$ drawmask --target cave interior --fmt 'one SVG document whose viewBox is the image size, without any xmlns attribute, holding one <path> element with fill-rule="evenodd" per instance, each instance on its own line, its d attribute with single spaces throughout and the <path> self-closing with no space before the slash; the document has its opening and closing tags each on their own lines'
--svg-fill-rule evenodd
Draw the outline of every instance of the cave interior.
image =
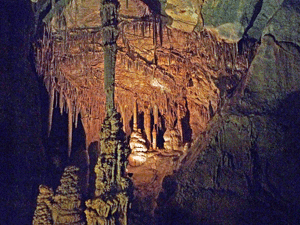
<svg viewBox="0 0 300 225">
<path fill-rule="evenodd" d="M 300 216 L 300 10 L 300 3 L 295 0 L 83 0 L 14 0 L 0 3 L 1 26 L 0 91 L 0 190 L 1 194 L 0 225 L 34 224 L 72 224 L 77 225 L 124 224 L 175 224 L 299 224 Z"/>
</svg>

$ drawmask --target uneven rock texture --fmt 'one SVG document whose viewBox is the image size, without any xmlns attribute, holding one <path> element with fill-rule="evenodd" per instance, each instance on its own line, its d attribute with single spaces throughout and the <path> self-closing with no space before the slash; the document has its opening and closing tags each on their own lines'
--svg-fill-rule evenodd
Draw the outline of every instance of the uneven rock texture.
<svg viewBox="0 0 300 225">
<path fill-rule="evenodd" d="M 254 0 L 249 1 L 245 0 L 240 1 L 238 0 L 233 1 L 229 0 L 224 1 L 220 0 L 214 1 L 210 0 L 204 2 L 202 7 L 201 14 L 203 16 L 203 20 L 204 26 L 217 32 L 220 37 L 229 41 L 234 42 L 239 41 L 242 37 L 246 28 L 254 15 L 253 16 L 254 9 L 256 5 L 260 1 Z"/>
<path fill-rule="evenodd" d="M 292 43 L 278 42 L 273 36 L 267 35 L 262 38 L 261 44 L 258 49 L 254 59 L 250 67 L 249 72 L 251 76 L 247 89 L 245 101 L 251 101 L 251 105 L 245 109 L 250 113 L 254 111 L 259 112 L 271 111 L 276 110 L 283 99 L 290 93 L 298 91 L 300 83 L 299 74 L 300 73 L 299 52 L 298 48 Z"/>
<path fill-rule="evenodd" d="M 42 224 L 47 225 L 52 225 L 53 223 L 52 214 L 53 198 L 54 194 L 52 189 L 44 185 L 40 185 L 39 188 L 39 194 L 37 198 L 37 205 L 36 210 L 35 210 L 32 224 L 34 225 L 38 225 Z"/>
<path fill-rule="evenodd" d="M 163 8 L 162 10 L 171 18 L 170 27 L 181 30 L 187 32 L 192 32 L 197 24 L 198 23 L 199 7 L 200 7 L 195 0 L 189 1 L 172 0 L 168 0 L 162 3 Z"/>
<path fill-rule="evenodd" d="M 295 0 L 280 0 L 222 1 L 218 0 L 196 1 L 163 0 L 160 6 L 149 0 L 139 1 L 123 0 L 121 4 L 117 62 L 116 69 L 116 107 L 120 114 L 127 137 L 133 132 L 134 98 L 139 106 L 137 126 L 146 142 L 143 151 L 148 150 L 147 160 L 140 166 L 129 166 L 128 170 L 136 187 L 136 217 L 145 212 L 154 224 L 153 212 L 157 204 L 158 224 L 296 224 L 299 220 L 299 114 L 299 2 Z M 38 73 L 43 76 L 50 99 L 49 118 L 54 106 L 68 112 L 69 128 L 81 118 L 86 135 L 86 147 L 99 139 L 99 130 L 105 117 L 102 38 L 100 32 L 99 6 L 97 1 L 41 1 L 30 3 L 10 4 L 10 9 L 0 7 L 5 24 L 12 24 L 0 30 L 4 38 L 4 61 L 0 62 L 7 67 L 1 73 L 1 91 L 0 122 L 5 131 L 1 136 L 1 147 L 4 146 L 1 162 L 6 171 L 0 177 L 5 185 L 1 190 L 4 205 L 0 210 L 5 213 L 4 224 L 25 224 L 32 217 L 33 209 L 29 204 L 37 192 L 37 184 L 41 183 L 43 165 L 47 165 L 43 152 L 40 121 L 38 79 L 34 72 L 33 54 L 30 37 L 41 28 L 40 24 L 45 14 L 49 21 L 54 15 L 54 20 L 46 27 L 43 38 L 35 44 Z M 123 195 L 113 201 L 94 201 L 87 205 L 95 212 L 105 216 L 107 211 L 97 211 L 99 205 L 109 202 L 111 208 L 118 201 L 127 202 Z M 57 17 L 53 13 L 59 4 L 71 3 Z M 98 196 L 103 190 L 103 182 L 98 182 Z M 101 178 L 102 161 L 96 169 Z M 171 174 L 182 165 L 176 174 Z M 162 186 L 164 191 L 158 196 Z M 180 151 L 174 151 L 180 145 Z M 134 217 L 134 221 L 143 221 Z"/>
<path fill-rule="evenodd" d="M 164 190 L 159 197 L 160 206 L 157 211 L 157 215 L 160 216 L 159 223 L 164 224 L 171 224 L 175 223 L 190 224 L 296 224 L 299 219 L 299 191 L 300 186 L 299 173 L 299 118 L 299 53 L 299 48 L 296 44 L 295 30 L 284 33 L 284 39 L 295 41 L 291 43 L 277 40 L 271 35 L 263 36 L 250 67 L 248 73 L 247 85 L 241 98 L 232 103 L 230 108 L 221 112 L 222 119 L 218 122 L 219 128 L 208 145 L 198 156 L 196 161 L 188 168 L 183 166 L 175 175 L 165 179 L 163 184 Z M 297 8 L 288 7 L 291 18 L 298 16 Z M 279 25 L 270 33 L 280 38 L 281 31 Z M 277 21 L 271 19 L 265 29 L 271 32 L 272 21 Z M 281 12 L 287 6 L 284 3 Z M 288 27 L 292 28 L 293 24 Z"/>
<path fill-rule="evenodd" d="M 111 115 L 106 117 L 103 124 L 100 135 L 101 136 L 100 145 L 100 154 L 95 169 L 96 178 L 95 183 L 95 190 L 94 197 L 86 201 L 86 208 L 85 212 L 87 220 L 87 224 L 91 225 L 114 224 L 124 225 L 128 224 L 127 219 L 129 206 L 132 193 L 132 184 L 129 178 L 125 176 L 125 172 L 127 164 L 127 158 L 129 154 L 129 150 L 126 146 L 124 132 L 121 130 L 122 126 L 120 119 L 121 115 L 114 110 Z"/>
<path fill-rule="evenodd" d="M 55 224 L 59 225 L 68 224 L 81 225 L 85 224 L 83 212 L 83 206 L 81 192 L 79 186 L 79 178 L 77 174 L 79 170 L 76 166 L 69 166 L 65 168 L 65 169 L 61 179 L 61 185 L 57 189 L 55 193 L 52 213 L 52 217 Z"/>
<path fill-rule="evenodd" d="M 293 43 L 299 46 L 300 44 L 300 27 L 299 29 L 300 21 L 299 17 L 300 13 L 300 5 L 298 1 L 292 0 L 285 0 L 282 4 L 274 14 L 267 24 L 263 30 L 263 35 L 271 34 L 271 35 L 275 37 L 276 40 L 280 42 L 284 42 Z"/>
</svg>

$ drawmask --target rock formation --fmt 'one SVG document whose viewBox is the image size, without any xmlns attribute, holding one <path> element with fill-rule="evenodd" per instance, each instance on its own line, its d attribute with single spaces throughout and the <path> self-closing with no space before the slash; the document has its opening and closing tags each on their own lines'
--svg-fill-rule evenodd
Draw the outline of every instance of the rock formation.
<svg viewBox="0 0 300 225">
<path fill-rule="evenodd" d="M 148 155 L 144 154 L 148 151 L 149 147 L 149 143 L 147 143 L 147 139 L 144 137 L 144 133 L 142 133 L 142 130 L 138 128 L 138 111 L 137 104 L 136 100 L 134 104 L 133 121 L 133 131 L 130 136 L 129 146 L 131 150 L 131 153 L 128 158 L 130 165 L 135 166 L 143 164 L 146 160 Z"/>
<path fill-rule="evenodd" d="M 35 210 L 32 224 L 35 225 L 52 225 L 53 223 L 52 215 L 53 199 L 54 194 L 52 189 L 44 185 L 40 185 L 39 188 L 39 194 L 37 198 L 37 203 L 36 210 Z"/>
<path fill-rule="evenodd" d="M 127 163 L 127 158 L 130 150 L 125 147 L 125 141 L 123 132 L 121 129 L 122 125 L 120 122 L 120 114 L 114 111 L 110 117 L 108 116 L 104 121 L 100 134 L 101 138 L 100 145 L 101 152 L 96 166 L 95 167 L 96 178 L 95 185 L 95 194 L 93 199 L 86 201 L 86 208 L 85 212 L 87 219 L 87 223 L 92 225 L 103 224 L 127 224 L 127 217 L 129 202 L 131 183 L 129 178 L 124 177 Z"/>
<path fill-rule="evenodd" d="M 93 199 L 86 201 L 86 205 L 87 209 L 85 211 L 87 219 L 87 224 L 94 225 L 116 224 L 123 225 L 127 225 L 127 214 L 128 212 L 131 183 L 129 179 L 125 177 L 125 172 L 128 161 L 129 149 L 126 148 L 125 136 L 122 130 L 121 115 L 115 109 L 115 69 L 117 49 L 116 43 L 119 31 L 117 27 L 118 21 L 118 12 L 119 2 L 116 0 L 103 0 L 101 3 L 100 13 L 102 21 L 102 39 L 104 55 L 104 87 L 106 95 L 106 117 L 103 123 L 100 134 L 100 153 L 97 164 L 95 167 L 96 180 L 95 181 L 95 194 Z M 134 126 L 136 130 L 137 125 Z"/>
<path fill-rule="evenodd" d="M 182 145 L 181 140 L 181 136 L 178 130 L 176 129 L 167 129 L 163 137 L 164 137 L 164 149 L 168 151 L 177 150 L 181 150 Z"/>
<path fill-rule="evenodd" d="M 81 225 L 85 224 L 83 209 L 83 204 L 82 200 L 81 191 L 79 187 L 79 179 L 78 175 L 79 169 L 74 166 L 69 166 L 65 168 L 65 169 L 61 179 L 61 184 L 56 190 L 54 198 L 53 196 L 52 216 L 54 224 L 60 225 L 67 224 Z"/>
<path fill-rule="evenodd" d="M 47 23 L 43 37 L 35 43 L 37 70 L 44 80 L 49 96 L 49 128 L 56 123 L 53 114 L 53 107 L 58 106 L 69 113 L 68 118 L 69 137 L 67 144 L 71 156 L 73 124 L 81 118 L 86 136 L 86 147 L 98 140 L 102 121 L 106 117 L 103 133 L 108 132 L 106 126 L 112 127 L 111 116 L 116 116 L 116 111 L 121 112 L 126 133 L 142 145 L 132 145 L 133 150 L 140 147 L 147 160 L 138 166 L 127 168 L 135 184 L 135 195 L 152 216 L 157 202 L 161 218 L 167 223 L 179 222 L 192 224 L 196 222 L 242 224 L 249 221 L 254 224 L 297 223 L 299 211 L 298 147 L 299 57 L 299 2 L 294 0 L 264 1 L 208 0 L 204 1 L 184 0 L 149 1 L 125 0 L 120 1 L 118 30 L 115 18 L 110 17 L 110 13 L 116 14 L 117 8 L 111 4 L 102 7 L 103 22 L 99 20 L 99 1 L 39 0 L 33 1 L 32 6 L 21 2 L 18 7 L 26 6 L 27 17 L 38 21 L 33 26 L 17 17 L 11 20 L 12 28 L 1 30 L 10 40 L 4 50 L 7 60 L 9 79 L 2 84 L 5 98 L 0 99 L 10 107 L 1 107 L 1 125 L 5 131 L 1 143 L 5 143 L 5 152 L 13 145 L 12 159 L 7 164 L 5 153 L 2 160 L 9 169 L 11 164 L 18 167 L 16 190 L 25 181 L 38 183 L 38 166 L 32 166 L 43 153 L 41 138 L 35 133 L 35 115 L 39 115 L 37 108 L 38 90 L 34 73 L 33 53 L 30 47 L 30 33 L 35 33 L 33 27 L 42 30 L 41 19 Z M 110 209 L 97 214 L 104 220 L 117 221 L 118 216 L 113 205 L 121 202 L 107 186 L 107 179 L 115 180 L 116 170 L 104 165 L 112 163 L 117 154 L 113 156 L 102 155 L 105 162 L 98 165 L 96 170 L 99 175 L 97 201 L 88 203 L 90 212 L 98 211 L 95 205 L 108 204 Z M 133 99 L 139 99 L 139 129 L 132 122 L 134 103 Z M 4 207 L 24 201 L 10 195 Z M 12 13 L 2 8 L 5 22 Z M 172 150 L 180 149 L 184 145 L 184 156 Z M 158 201 L 154 202 L 163 185 L 164 190 Z M 183 217 L 183 221 L 177 221 L 174 213 Z M 116 38 L 119 34 L 118 53 L 116 53 Z M 172 174 L 173 170 L 178 170 L 174 177 L 163 178 Z M 102 149 L 114 148 L 102 143 Z M 103 190 L 114 200 L 109 202 Z M 11 30 L 19 35 L 7 35 Z M 112 41 L 101 41 L 112 36 Z M 16 215 L 23 215 L 24 210 L 20 210 Z M 19 53 L 10 55 L 10 49 Z M 25 177 L 21 171 L 29 171 Z M 15 217 L 10 223 L 17 224 Z M 107 97 L 107 106 L 102 100 Z M 120 143 L 108 140 L 113 145 Z M 32 92 L 29 87 L 36 87 Z"/>
</svg>

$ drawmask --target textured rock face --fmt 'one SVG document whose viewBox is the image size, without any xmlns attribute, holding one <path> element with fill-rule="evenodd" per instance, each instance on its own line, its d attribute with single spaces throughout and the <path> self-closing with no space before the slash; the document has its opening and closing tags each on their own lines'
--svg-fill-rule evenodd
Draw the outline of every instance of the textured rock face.
<svg viewBox="0 0 300 225">
<path fill-rule="evenodd" d="M 229 41 L 235 42 L 239 41 L 242 37 L 253 16 L 255 6 L 260 1 L 254 0 L 249 1 L 245 0 L 239 1 L 240 0 L 229 1 L 231 0 L 221 1 L 223 0 L 211 1 L 204 1 L 201 12 L 203 19 L 204 26 L 217 32 L 220 37 Z"/>
<path fill-rule="evenodd" d="M 281 100 L 285 98 L 288 94 L 299 90 L 300 80 L 298 76 L 300 71 L 299 57 L 300 58 L 298 49 L 291 43 L 278 42 L 271 36 L 267 35 L 262 38 L 262 42 L 250 67 L 249 72 L 251 76 L 248 87 L 251 95 L 249 99 L 255 107 L 251 110 L 262 111 L 271 110 L 277 107 Z"/>
<path fill-rule="evenodd" d="M 171 18 L 171 27 L 187 32 L 191 32 L 195 29 L 207 29 L 216 33 L 218 37 L 229 42 L 238 42 L 245 35 L 258 40 L 265 34 L 276 33 L 277 39 L 279 41 L 297 42 L 299 38 L 299 34 L 298 30 L 299 24 L 299 6 L 297 1 L 289 0 L 269 0 L 265 1 L 255 0 L 247 1 L 245 0 L 241 1 L 237 0 L 231 1 L 212 0 L 202 1 L 180 1 L 170 0 L 161 2 L 165 13 Z M 286 33 L 293 33 L 288 40 L 284 38 Z M 289 22 L 293 20 L 293 24 Z"/>
<path fill-rule="evenodd" d="M 34 214 L 33 223 L 31 224 L 36 225 L 42 224 L 49 225 L 53 224 L 52 214 L 53 198 L 54 194 L 52 189 L 44 185 L 40 185 L 39 188 L 39 194 L 37 200 L 37 206 Z"/>
<path fill-rule="evenodd" d="M 170 26 L 177 29 L 187 32 L 192 32 L 198 22 L 199 5 L 197 5 L 197 1 L 194 0 L 190 1 L 171 0 L 167 0 L 164 4 L 164 11 L 168 16 L 172 18 L 172 20 Z"/>
<path fill-rule="evenodd" d="M 297 167 L 299 156 L 297 134 L 299 130 L 298 112 L 299 90 L 299 7 L 291 1 L 216 1 L 210 0 L 202 2 L 169 0 L 164 2 L 163 11 L 172 18 L 169 26 L 164 28 L 161 18 L 149 16 L 148 10 L 136 12 L 130 3 L 127 10 L 122 0 L 120 9 L 124 16 L 120 24 L 119 52 L 117 56 L 116 77 L 116 106 L 121 115 L 126 135 L 131 135 L 132 163 L 128 168 L 136 187 L 135 196 L 142 201 L 141 205 L 152 214 L 156 205 L 155 201 L 161 188 L 162 180 L 182 163 L 182 168 L 172 177 L 167 177 L 163 184 L 164 190 L 157 202 L 158 206 L 157 214 L 163 224 L 178 223 L 197 224 L 201 222 L 211 224 L 243 224 L 247 222 L 253 224 L 296 223 L 299 204 L 296 200 L 299 196 L 299 171 Z M 63 33 L 59 26 L 43 40 L 43 49 L 38 54 L 40 62 L 40 72 L 44 74 L 47 87 L 50 93 L 59 93 L 62 97 L 57 101 L 61 109 L 67 107 L 69 112 L 74 112 L 71 118 L 76 120 L 79 112 L 82 117 L 88 144 L 98 139 L 98 131 L 104 115 L 103 62 L 103 53 L 99 44 L 101 40 L 97 23 L 91 23 L 89 28 L 88 15 L 94 15 L 93 2 L 89 5 L 81 2 L 78 17 L 86 22 L 72 20 L 74 5 L 65 12 L 66 22 Z M 126 205 L 128 200 L 123 194 L 105 200 L 105 194 L 113 196 L 112 189 L 124 191 L 117 185 L 108 183 L 115 172 L 110 165 L 115 163 L 110 156 L 103 155 L 104 162 L 99 162 L 95 169 L 97 176 L 95 198 L 86 203 L 89 223 L 115 222 L 116 204 Z M 106 146 L 118 144 L 114 141 L 106 139 L 102 144 Z M 146 152 L 152 147 L 156 151 L 147 159 Z M 247 38 L 259 40 L 253 46 Z M 107 122 L 102 133 L 105 140 Z M 182 152 L 182 148 L 190 145 L 190 149 Z M 140 106 L 138 110 L 133 110 L 135 103 Z M 140 9 L 148 9 L 141 2 Z M 81 11 L 86 7 L 92 10 Z M 291 17 L 293 24 L 286 19 Z M 128 15 L 136 16 L 133 20 Z"/>
<path fill-rule="evenodd" d="M 100 143 L 101 153 L 98 159 L 95 169 L 96 178 L 95 185 L 95 191 L 94 198 L 87 200 L 85 213 L 87 218 L 87 224 L 93 225 L 108 224 L 113 224 L 127 225 L 127 216 L 129 204 L 129 199 L 131 196 L 131 182 L 129 178 L 125 177 L 125 171 L 127 163 L 127 158 L 129 154 L 129 150 L 125 145 L 125 140 L 123 131 L 121 129 L 122 125 L 120 122 L 120 114 L 115 111 L 113 111 L 111 115 L 106 117 L 100 134 L 101 138 Z"/>
<path fill-rule="evenodd" d="M 76 166 L 69 166 L 65 168 L 65 169 L 61 179 L 61 185 L 57 189 L 55 195 L 53 199 L 53 206 L 52 215 L 54 223 L 58 225 L 68 224 L 81 225 L 85 224 L 82 205 L 83 205 L 82 200 L 81 192 L 79 186 L 79 178 L 77 174 L 79 170 Z"/>
<path fill-rule="evenodd" d="M 271 11 L 263 8 L 261 12 L 271 15 L 275 8 L 279 9 L 260 31 L 264 35 L 252 61 L 248 73 L 247 85 L 241 98 L 227 110 L 221 112 L 223 119 L 219 121 L 219 128 L 206 149 L 200 153 L 193 167 L 187 168 L 181 168 L 175 176 L 165 179 L 163 186 L 165 191 L 159 196 L 161 204 L 157 212 L 163 222 L 174 221 L 191 224 L 199 224 L 199 220 L 205 224 L 296 224 L 299 219 L 299 190 L 300 186 L 299 173 L 299 141 L 298 137 L 299 129 L 299 64 L 298 27 L 293 26 L 298 23 L 298 5 L 292 5 L 292 1 L 286 1 L 280 6 L 274 2 L 263 2 L 270 6 Z M 295 18 L 289 26 L 284 22 L 288 14 L 290 18 Z M 253 29 L 259 25 L 254 23 Z M 169 202 L 164 204 L 164 200 Z"/>
</svg>

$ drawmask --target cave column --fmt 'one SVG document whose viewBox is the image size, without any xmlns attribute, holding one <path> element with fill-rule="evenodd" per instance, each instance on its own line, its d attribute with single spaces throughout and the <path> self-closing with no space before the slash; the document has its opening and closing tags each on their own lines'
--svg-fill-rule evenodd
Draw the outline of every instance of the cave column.
<svg viewBox="0 0 300 225">
<path fill-rule="evenodd" d="M 117 49 L 116 41 L 118 36 L 118 31 L 117 27 L 118 19 L 118 10 L 119 4 L 118 0 L 101 0 L 100 14 L 102 21 L 102 37 L 104 56 L 104 85 L 106 96 L 106 116 L 102 125 L 100 136 L 100 147 L 101 151 L 95 169 L 96 178 L 95 183 L 95 193 L 94 198 L 86 201 L 86 208 L 85 212 L 88 225 L 105 224 L 116 225 L 127 225 L 127 214 L 131 185 L 130 179 L 125 176 L 128 155 L 130 151 L 125 144 L 125 136 L 122 130 L 121 115 L 115 110 L 114 99 L 115 77 L 115 69 Z"/>
<path fill-rule="evenodd" d="M 118 17 L 117 19 L 119 3 L 118 0 L 101 0 L 100 14 L 102 21 L 102 40 L 104 55 L 104 83 L 106 98 L 106 109 L 107 115 L 111 115 L 114 109 L 114 98 L 115 76 L 115 68 L 116 62 L 117 46 L 116 42 L 118 37 L 119 32 L 117 27 L 118 23 Z"/>
</svg>

